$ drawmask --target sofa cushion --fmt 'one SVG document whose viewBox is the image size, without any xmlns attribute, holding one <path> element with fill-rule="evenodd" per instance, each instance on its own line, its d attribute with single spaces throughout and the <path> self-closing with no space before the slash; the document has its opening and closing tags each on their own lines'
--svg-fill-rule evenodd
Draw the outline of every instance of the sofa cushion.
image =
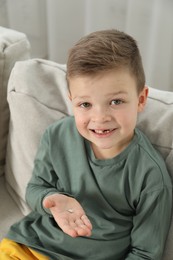
<svg viewBox="0 0 173 260">
<path fill-rule="evenodd" d="M 159 150 L 162 156 L 165 160 L 169 171 L 173 179 L 173 92 L 163 91 L 151 88 L 149 88 L 149 96 L 144 112 L 139 114 L 138 122 L 138 126 L 148 137 L 157 150 Z"/>
<path fill-rule="evenodd" d="M 168 170 L 172 179 L 173 179 L 173 92 L 168 92 L 150 88 L 149 91 L 149 97 L 145 109 L 143 113 L 139 114 L 138 122 L 138 126 L 148 137 L 155 148 L 160 152 L 162 156 L 165 160 Z M 173 258 L 173 216 L 172 220 L 164 254 L 163 260 L 169 260 Z"/>
<path fill-rule="evenodd" d="M 161 154 L 165 160 L 168 170 L 172 179 L 173 179 L 173 92 L 163 91 L 155 89 L 149 88 L 149 97 L 144 112 L 139 114 L 138 123 L 138 127 L 147 135 L 151 142 L 155 147 Z M 173 218 L 172 216 L 171 226 L 169 232 L 165 250 L 164 253 L 163 260 L 168 260 L 173 259 L 173 246 L 172 248 L 173 240 Z"/>
<path fill-rule="evenodd" d="M 8 130 L 9 122 L 9 110 L 7 102 L 7 87 L 8 81 L 12 67 L 13 67 L 15 62 L 19 60 L 29 59 L 29 52 L 30 46 L 25 34 L 9 29 L 1 27 L 0 28 L 0 98 L 1 96 L 0 103 L 0 175 L 2 175 L 4 171 L 5 160 L 6 148 Z"/>
<path fill-rule="evenodd" d="M 67 98 L 66 67 L 56 63 L 44 60 L 36 59 L 22 62 L 17 62 L 12 72 L 9 83 L 8 96 L 8 100 L 11 112 L 7 154 L 6 181 L 8 189 L 16 201 L 23 213 L 26 214 L 30 211 L 25 201 L 25 192 L 26 186 L 32 174 L 33 164 L 34 159 L 39 141 L 42 134 L 47 126 L 62 117 L 72 113 L 70 105 Z M 171 176 L 173 176 L 173 143 L 173 93 L 150 88 L 148 100 L 145 110 L 139 114 L 138 123 L 138 127 L 148 136 L 152 143 L 161 153 L 165 160 Z M 173 241 L 173 223 L 169 233 L 166 251 L 165 251 L 164 260 L 172 259 L 173 254 L 173 250 L 171 245 Z"/>
<path fill-rule="evenodd" d="M 32 174 L 33 163 L 40 137 L 48 125 L 70 113 L 70 109 L 66 96 L 67 96 L 65 66 L 52 62 L 35 59 L 23 62 L 17 62 L 12 71 L 9 82 L 8 95 L 8 99 L 10 110 L 10 117 L 9 136 L 8 140 L 6 161 L 7 161 L 5 178 L 6 178 L 7 187 L 13 198 L 15 199 L 23 214 L 28 214 L 29 209 L 25 202 L 25 194 L 26 186 Z"/>
</svg>

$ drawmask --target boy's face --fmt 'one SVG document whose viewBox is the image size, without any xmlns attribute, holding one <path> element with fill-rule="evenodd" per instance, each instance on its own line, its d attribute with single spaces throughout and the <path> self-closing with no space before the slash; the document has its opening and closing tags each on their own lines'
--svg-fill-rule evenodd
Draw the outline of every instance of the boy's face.
<svg viewBox="0 0 173 260">
<path fill-rule="evenodd" d="M 127 70 L 123 69 L 118 71 L 112 70 L 107 72 L 101 73 L 96 76 L 81 76 L 69 79 L 70 91 L 70 98 L 72 102 L 73 109 L 76 125 L 79 132 L 82 136 L 90 141 L 93 150 L 96 157 L 100 159 L 112 158 L 123 150 L 130 142 L 134 134 L 134 129 L 136 125 L 137 117 L 138 112 L 142 111 L 146 101 L 148 90 L 145 86 L 144 90 L 139 94 L 137 93 L 136 82 L 135 80 Z"/>
</svg>

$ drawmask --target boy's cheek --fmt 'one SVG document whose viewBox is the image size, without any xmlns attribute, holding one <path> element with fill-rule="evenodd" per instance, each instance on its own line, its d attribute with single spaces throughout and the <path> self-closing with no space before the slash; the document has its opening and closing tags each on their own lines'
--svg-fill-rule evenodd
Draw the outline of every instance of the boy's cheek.
<svg viewBox="0 0 173 260">
<path fill-rule="evenodd" d="M 79 127 L 83 127 L 87 125 L 87 123 L 81 115 L 79 114 L 74 113 L 75 121 L 77 126 Z"/>
</svg>

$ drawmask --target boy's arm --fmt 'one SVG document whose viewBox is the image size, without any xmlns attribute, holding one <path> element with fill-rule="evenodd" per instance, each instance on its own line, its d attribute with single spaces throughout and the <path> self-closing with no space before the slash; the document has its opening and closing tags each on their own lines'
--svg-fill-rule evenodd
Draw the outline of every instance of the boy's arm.
<svg viewBox="0 0 173 260">
<path fill-rule="evenodd" d="M 35 161 L 33 173 L 32 177 L 27 187 L 26 194 L 26 199 L 32 210 L 36 211 L 43 215 L 48 214 L 52 215 L 52 216 L 62 230 L 67 234 L 73 237 L 82 236 L 91 236 L 92 225 L 78 201 L 64 191 L 62 191 L 62 187 L 59 187 L 59 179 L 57 174 L 54 170 L 52 165 L 53 163 L 51 160 L 49 140 L 45 132 L 41 141 L 37 154 Z"/>
<path fill-rule="evenodd" d="M 130 260 L 149 259 L 158 260 L 162 259 L 162 256 L 171 220 L 172 204 L 172 190 L 171 185 L 168 187 L 164 185 L 161 189 L 146 193 L 142 195 L 138 206 L 136 212 L 136 214 L 133 219 L 133 227 L 131 233 L 131 249 L 125 260 Z"/>
<path fill-rule="evenodd" d="M 40 143 L 34 163 L 34 165 L 32 177 L 29 182 L 27 186 L 26 193 L 26 201 L 33 211 L 37 211 L 41 214 L 46 214 L 46 210 L 44 208 L 42 204 L 44 198 L 49 195 L 57 193 L 65 194 L 69 196 L 71 195 L 64 192 L 66 191 L 63 192 L 58 185 L 59 181 L 58 175 L 55 172 L 52 165 L 51 158 L 50 147 L 48 135 L 47 131 L 46 131 L 43 136 Z"/>
</svg>

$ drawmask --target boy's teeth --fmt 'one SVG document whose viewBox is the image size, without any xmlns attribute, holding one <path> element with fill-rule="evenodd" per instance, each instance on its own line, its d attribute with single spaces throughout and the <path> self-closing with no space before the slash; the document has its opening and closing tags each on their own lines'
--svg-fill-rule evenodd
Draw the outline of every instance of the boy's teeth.
<svg viewBox="0 0 173 260">
<path fill-rule="evenodd" d="M 99 134 L 108 133 L 111 131 L 109 130 L 95 130 L 95 133 Z"/>
</svg>

